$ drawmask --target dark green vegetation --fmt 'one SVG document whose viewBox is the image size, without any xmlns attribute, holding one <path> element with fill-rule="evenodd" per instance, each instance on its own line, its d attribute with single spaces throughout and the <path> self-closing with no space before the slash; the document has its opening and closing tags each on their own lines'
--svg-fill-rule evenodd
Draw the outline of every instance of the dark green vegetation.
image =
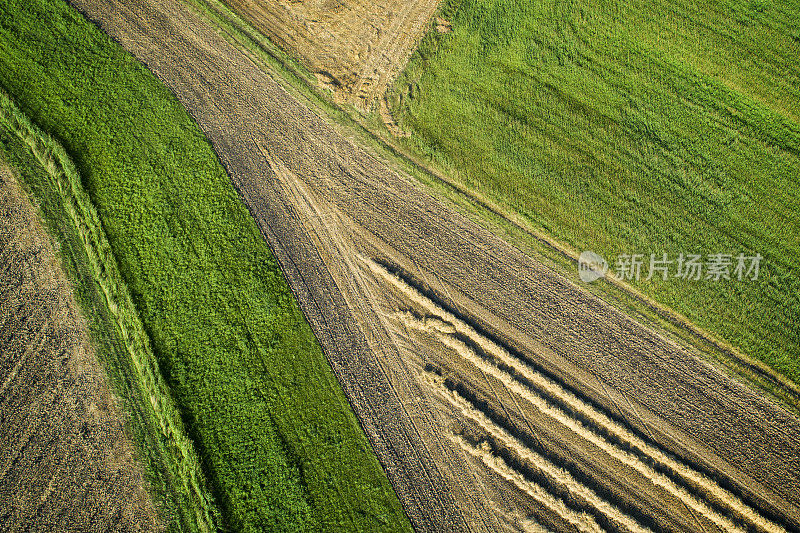
<svg viewBox="0 0 800 533">
<path fill-rule="evenodd" d="M 800 188 L 796 183 L 800 172 L 800 44 L 797 37 L 800 4 L 769 2 L 527 2 L 462 0 L 445 3 L 441 14 L 452 22 L 452 33 L 430 32 L 390 93 L 393 111 L 401 126 L 413 133 L 408 146 L 425 154 L 434 165 L 451 171 L 466 187 L 515 212 L 575 250 L 592 249 L 611 259 L 622 253 L 660 253 L 759 253 L 764 256 L 758 281 L 714 281 L 653 280 L 636 284 L 642 291 L 794 380 L 800 382 Z"/>
<path fill-rule="evenodd" d="M 193 438 L 222 513 L 221 527 L 239 531 L 278 530 L 367 531 L 408 529 L 407 520 L 310 329 L 301 314 L 272 255 L 204 137 L 177 101 L 148 71 L 61 0 L 11 0 L 0 7 L 0 82 L 28 117 L 59 140 L 69 154 L 97 211 L 114 256 L 188 431 Z M 42 203 L 54 203 L 53 192 L 42 179 L 31 187 L 43 195 Z M 125 368 L 116 367 L 110 373 L 124 394 Z M 146 451 L 145 427 L 133 429 Z M 158 466 L 149 464 L 152 478 L 160 476 Z M 80 254 L 75 253 L 75 270 L 80 271 Z M 62 216 L 55 207 L 51 218 Z"/>
</svg>

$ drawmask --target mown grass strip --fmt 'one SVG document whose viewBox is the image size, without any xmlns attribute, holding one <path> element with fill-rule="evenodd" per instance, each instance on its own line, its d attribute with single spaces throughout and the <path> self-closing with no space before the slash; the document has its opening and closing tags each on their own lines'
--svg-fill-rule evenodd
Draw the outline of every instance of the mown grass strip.
<svg viewBox="0 0 800 533">
<path fill-rule="evenodd" d="M 73 160 L 98 217 L 189 435 L 195 443 L 222 517 L 221 528 L 242 531 L 409 531 L 408 520 L 266 243 L 204 136 L 172 94 L 145 68 L 62 0 L 10 0 L 0 6 L 0 81 L 28 117 L 59 140 Z"/>
<path fill-rule="evenodd" d="M 160 490 L 174 492 L 175 503 L 171 510 L 177 512 L 181 529 L 196 531 L 214 531 L 219 514 L 208 491 L 194 446 L 184 430 L 182 421 L 160 372 L 148 338 L 119 270 L 96 211 L 90 198 L 84 190 L 75 166 L 61 145 L 31 122 L 17 107 L 8 95 L 0 90 L 0 121 L 22 140 L 52 181 L 72 227 L 80 238 L 94 280 L 101 289 L 105 306 L 111 314 L 118 337 L 122 342 L 134 372 L 134 381 L 140 383 L 143 402 L 148 403 L 160 431 L 160 440 L 170 457 L 161 465 L 169 471 L 169 487 L 159 487 Z"/>
<path fill-rule="evenodd" d="M 125 424 L 126 431 L 135 443 L 139 461 L 145 465 L 145 473 L 153 496 L 162 517 L 177 517 L 177 497 L 173 490 L 166 490 L 176 484 L 168 482 L 170 475 L 166 457 L 168 452 L 162 441 L 158 423 L 139 382 L 134 377 L 133 364 L 117 333 L 117 327 L 91 269 L 84 245 L 67 212 L 56 185 L 23 141 L 4 122 L 0 120 L 0 156 L 13 170 L 42 217 L 51 237 L 82 313 L 86 319 L 93 348 L 103 366 L 115 394 L 119 413 Z"/>
</svg>

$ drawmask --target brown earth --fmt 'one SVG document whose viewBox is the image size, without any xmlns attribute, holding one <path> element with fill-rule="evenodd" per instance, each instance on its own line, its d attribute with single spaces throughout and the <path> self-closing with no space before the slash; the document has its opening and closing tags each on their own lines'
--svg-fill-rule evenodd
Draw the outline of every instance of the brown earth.
<svg viewBox="0 0 800 533">
<path fill-rule="evenodd" d="M 148 495 L 140 466 L 136 461 L 99 362 L 91 347 L 86 328 L 50 240 L 29 200 L 8 168 L 0 168 L 0 528 L 4 531 L 154 531 L 163 529 Z"/>
<path fill-rule="evenodd" d="M 274 251 L 415 527 L 421 531 L 555 530 L 560 531 L 781 531 L 800 530 L 800 421 L 778 405 L 718 370 L 689 349 L 628 317 L 421 191 L 418 184 L 381 161 L 285 90 L 256 60 L 241 51 L 177 0 L 71 0 L 157 74 L 176 94 L 205 131 Z"/>
<path fill-rule="evenodd" d="M 387 88 L 406 64 L 418 41 L 423 35 L 438 4 L 438 0 L 310 0 L 302 1 L 280 0 L 222 0 L 251 24 L 287 51 L 300 58 L 303 64 L 315 75 L 322 86 L 332 89 L 339 100 L 350 103 L 363 110 L 367 109 L 386 92 Z"/>
</svg>

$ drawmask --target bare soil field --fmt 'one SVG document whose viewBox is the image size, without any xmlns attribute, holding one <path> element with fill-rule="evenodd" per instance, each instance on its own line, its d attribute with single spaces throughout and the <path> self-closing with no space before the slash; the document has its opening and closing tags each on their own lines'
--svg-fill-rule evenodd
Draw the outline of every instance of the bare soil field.
<svg viewBox="0 0 800 533">
<path fill-rule="evenodd" d="M 322 86 L 332 89 L 338 99 L 365 110 L 377 99 L 382 97 L 388 86 L 405 66 L 414 48 L 423 35 L 438 4 L 438 0 L 385 0 L 378 2 L 359 0 L 322 0 L 300 1 L 272 0 L 223 0 L 233 9 L 255 27 L 287 51 L 300 58 L 304 65 L 315 75 Z"/>
<path fill-rule="evenodd" d="M 154 71 L 176 94 L 205 131 L 273 249 L 415 527 L 421 531 L 604 531 L 792 531 L 800 529 L 800 421 L 778 405 L 719 371 L 692 351 L 628 317 L 421 191 L 418 185 L 354 143 L 346 135 L 288 93 L 254 59 L 238 50 L 190 9 L 176 0 L 71 0 Z"/>
<path fill-rule="evenodd" d="M 87 330 L 50 240 L 25 193 L 8 168 L 0 168 L 0 336 L 0 516 L 3 531 L 155 531 L 163 529 L 145 487 L 141 466 L 137 463 L 100 365 L 88 339 Z"/>
</svg>

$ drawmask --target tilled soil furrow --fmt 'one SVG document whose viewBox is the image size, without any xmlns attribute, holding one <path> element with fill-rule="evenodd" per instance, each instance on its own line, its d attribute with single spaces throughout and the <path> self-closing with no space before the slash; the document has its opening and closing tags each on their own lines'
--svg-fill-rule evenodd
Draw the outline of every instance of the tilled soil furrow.
<svg viewBox="0 0 800 533">
<path fill-rule="evenodd" d="M 525 478 L 522 474 L 509 466 L 502 458 L 492 454 L 490 448 L 484 442 L 484 445 L 474 446 L 460 436 L 454 435 L 451 439 L 470 455 L 483 461 L 486 466 L 508 481 L 512 483 L 544 506 L 550 511 L 556 514 L 579 531 L 589 533 L 598 533 L 604 531 L 590 514 L 580 511 L 575 511 L 538 484 Z"/>
<path fill-rule="evenodd" d="M 539 454 L 531 450 L 527 446 L 472 405 L 456 391 L 452 391 L 440 385 L 436 388 L 438 393 L 460 411 L 463 416 L 477 424 L 481 429 L 510 447 L 512 451 L 536 469 L 559 484 L 564 486 L 568 492 L 584 500 L 587 504 L 632 533 L 645 533 L 651 530 L 642 526 L 576 479 L 567 471 L 554 464 Z"/>
</svg>

